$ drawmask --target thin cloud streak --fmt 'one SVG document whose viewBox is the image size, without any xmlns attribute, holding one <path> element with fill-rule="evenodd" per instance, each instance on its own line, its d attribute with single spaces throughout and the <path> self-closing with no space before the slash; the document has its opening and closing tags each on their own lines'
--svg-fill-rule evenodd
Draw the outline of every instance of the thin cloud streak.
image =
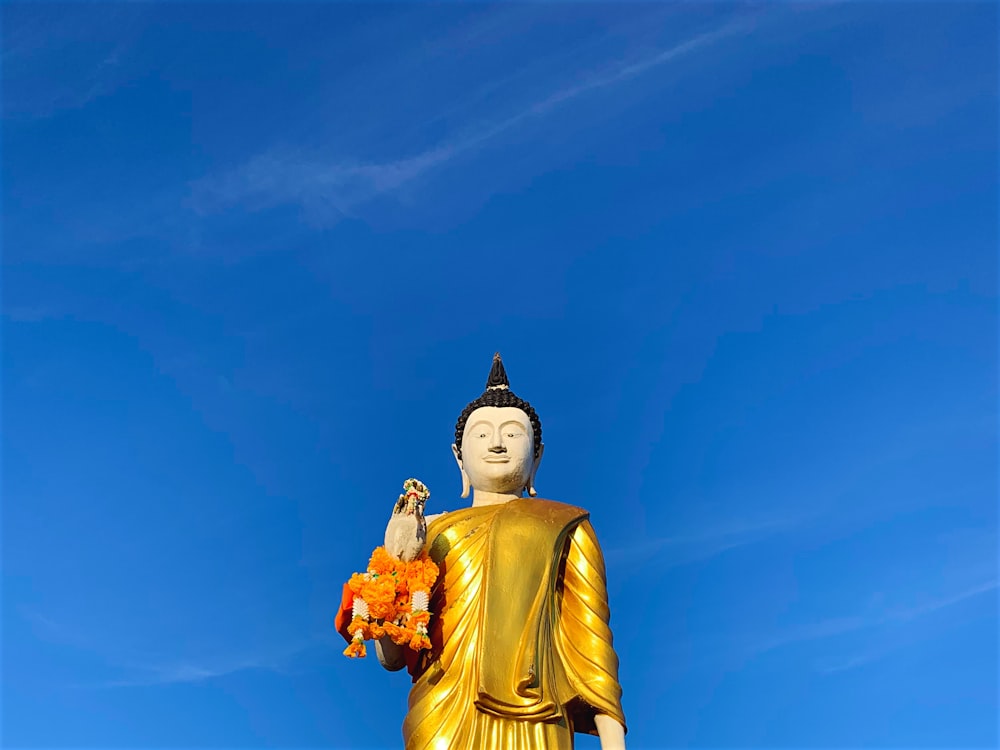
<svg viewBox="0 0 1000 750">
<path fill-rule="evenodd" d="M 605 561 L 611 567 L 633 565 L 656 557 L 661 565 L 675 566 L 712 558 L 730 550 L 760 542 L 785 532 L 799 525 L 804 519 L 796 517 L 786 517 L 715 528 L 678 535 L 660 537 L 633 544 L 609 548 L 605 552 Z"/>
<path fill-rule="evenodd" d="M 269 672 L 280 675 L 290 674 L 296 661 L 308 653 L 316 657 L 329 650 L 325 644 L 316 639 L 304 639 L 283 649 L 274 649 L 267 653 L 251 654 L 239 658 L 208 660 L 192 659 L 165 659 L 153 662 L 119 664 L 116 668 L 127 675 L 120 678 L 76 685 L 81 689 L 108 689 L 150 687 L 204 682 L 247 671 Z"/>
<path fill-rule="evenodd" d="M 48 9 L 38 12 L 39 5 L 23 4 L 4 18 L 8 25 L 3 34 L 2 60 L 5 80 L 5 115 L 34 120 L 46 119 L 65 110 L 83 108 L 94 100 L 115 90 L 128 77 L 122 66 L 136 47 L 152 10 L 141 4 L 122 4 L 99 6 L 91 4 L 55 13 Z M 54 61 L 69 55 L 75 63 L 59 70 L 66 75 L 56 83 L 39 71 L 47 71 Z"/>
<path fill-rule="evenodd" d="M 824 666 L 818 666 L 815 670 L 822 675 L 830 675 L 848 671 L 877 661 L 894 651 L 898 650 L 899 646 L 861 653 L 844 661 Z"/>
<path fill-rule="evenodd" d="M 225 665 L 207 666 L 191 663 L 182 663 L 139 668 L 137 675 L 133 677 L 106 681 L 79 687 L 105 689 L 163 686 L 167 685 L 202 682 L 245 671 L 256 670 L 279 672 L 283 671 L 273 663 L 262 663 L 250 660 Z"/>
<path fill-rule="evenodd" d="M 933 601 L 925 605 L 898 612 L 878 624 L 886 624 L 890 622 L 906 622 L 933 613 L 996 590 L 999 584 L 995 580 L 960 592 L 952 596 Z M 852 670 L 880 660 L 888 655 L 913 644 L 917 641 L 904 642 L 897 639 L 881 647 L 860 652 L 846 659 L 816 665 L 816 672 L 825 675 L 832 675 Z"/>
<path fill-rule="evenodd" d="M 211 659 L 183 656 L 170 656 L 146 659 L 123 656 L 121 648 L 97 643 L 76 630 L 30 607 L 22 606 L 18 610 L 22 618 L 31 625 L 37 638 L 44 641 L 96 654 L 113 670 L 124 675 L 118 678 L 77 684 L 72 687 L 80 689 L 103 689 L 141 687 L 202 682 L 241 672 L 254 670 L 285 674 L 296 660 L 307 652 L 328 650 L 326 645 L 316 638 L 303 638 L 269 649 L 265 648 L 233 658 Z"/>
<path fill-rule="evenodd" d="M 566 103 L 592 92 L 613 86 L 665 65 L 726 38 L 749 33 L 754 27 L 749 19 L 741 19 L 728 23 L 713 31 L 698 35 L 640 61 L 618 65 L 578 84 L 561 89 L 519 112 L 465 137 L 427 150 L 415 156 L 388 162 L 368 164 L 324 164 L 321 160 L 289 152 L 274 151 L 259 155 L 229 173 L 219 176 L 208 176 L 192 184 L 192 203 L 198 212 L 205 214 L 224 210 L 236 204 L 245 204 L 253 210 L 297 202 L 316 220 L 321 223 L 349 216 L 354 207 L 378 195 L 388 193 L 504 134 L 523 122 L 546 115 Z"/>
<path fill-rule="evenodd" d="M 972 598 L 997 590 L 998 586 L 998 580 L 991 580 L 948 597 L 933 601 L 921 606 L 896 612 L 891 619 L 908 620 L 917 618 L 960 603 Z"/>
<path fill-rule="evenodd" d="M 858 615 L 827 619 L 785 632 L 776 637 L 761 641 L 753 650 L 758 653 L 773 650 L 789 644 L 818 640 L 835 637 L 858 631 L 911 621 L 956 605 L 968 600 L 998 590 L 998 580 L 990 580 L 943 598 L 932 600 L 919 606 L 891 611 L 878 616 L 862 616 Z M 858 664 L 865 663 L 859 659 Z"/>
<path fill-rule="evenodd" d="M 129 676 L 116 679 L 76 686 L 91 689 L 135 688 L 200 683 L 248 671 L 266 672 L 285 676 L 309 672 L 325 661 L 340 655 L 339 637 L 323 631 L 290 643 L 286 647 L 230 659 L 174 659 L 125 664 L 118 667 Z"/>
<path fill-rule="evenodd" d="M 596 76 L 580 84 L 562 89 L 522 111 L 494 125 L 451 147 L 453 155 L 457 155 L 496 137 L 528 119 L 541 116 L 561 105 L 590 92 L 629 80 L 645 72 L 668 63 L 707 45 L 738 33 L 748 33 L 753 27 L 745 21 L 735 21 L 727 24 L 714 31 L 699 35 L 648 58 L 632 64 L 623 65 Z"/>
<path fill-rule="evenodd" d="M 23 620 L 29 624 L 36 638 L 45 642 L 86 650 L 92 650 L 92 644 L 75 629 L 40 612 L 33 607 L 25 605 L 19 605 L 17 610 Z"/>
</svg>

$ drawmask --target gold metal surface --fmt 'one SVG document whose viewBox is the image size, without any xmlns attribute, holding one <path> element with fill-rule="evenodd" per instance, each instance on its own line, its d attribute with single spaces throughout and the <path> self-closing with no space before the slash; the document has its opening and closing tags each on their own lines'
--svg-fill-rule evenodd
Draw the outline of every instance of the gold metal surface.
<svg viewBox="0 0 1000 750">
<path fill-rule="evenodd" d="M 417 668 L 403 729 L 405 750 L 568 750 L 573 747 L 573 731 L 595 734 L 594 714 L 607 714 L 624 724 L 618 679 L 618 660 L 612 646 L 603 557 L 584 510 L 552 501 L 525 498 L 493 506 L 469 508 L 445 514 L 432 522 L 427 532 L 431 556 L 442 568 L 432 599 L 431 649 Z"/>
</svg>

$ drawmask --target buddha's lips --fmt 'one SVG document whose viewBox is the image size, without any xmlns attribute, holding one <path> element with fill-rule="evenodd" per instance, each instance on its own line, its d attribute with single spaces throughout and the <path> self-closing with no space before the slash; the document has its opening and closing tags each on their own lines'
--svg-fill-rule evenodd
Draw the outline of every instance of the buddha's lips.
<svg viewBox="0 0 1000 750">
<path fill-rule="evenodd" d="M 494 456 L 490 457 L 485 457 L 483 460 L 488 463 L 505 463 L 510 461 L 509 457 L 505 456 Z"/>
</svg>

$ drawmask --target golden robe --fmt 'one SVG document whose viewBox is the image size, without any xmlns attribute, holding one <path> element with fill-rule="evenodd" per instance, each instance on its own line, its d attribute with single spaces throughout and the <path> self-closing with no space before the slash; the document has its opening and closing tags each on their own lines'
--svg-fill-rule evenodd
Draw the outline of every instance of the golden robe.
<svg viewBox="0 0 1000 750">
<path fill-rule="evenodd" d="M 405 750 L 571 750 L 574 731 L 595 734 L 594 714 L 606 714 L 625 724 L 620 702 L 618 660 L 612 646 L 603 557 L 585 510 L 553 501 L 525 498 L 494 506 L 474 507 L 448 513 L 432 521 L 427 532 L 430 555 L 442 570 L 431 596 L 431 649 L 410 665 L 414 681 L 403 731 Z"/>
</svg>

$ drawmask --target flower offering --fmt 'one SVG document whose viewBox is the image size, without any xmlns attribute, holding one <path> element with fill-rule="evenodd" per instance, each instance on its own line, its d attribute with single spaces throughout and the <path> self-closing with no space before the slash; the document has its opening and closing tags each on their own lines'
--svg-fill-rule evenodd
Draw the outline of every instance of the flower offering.
<svg viewBox="0 0 1000 750">
<path fill-rule="evenodd" d="M 348 657 L 357 658 L 366 656 L 365 641 L 389 636 L 394 643 L 418 651 L 430 647 L 428 628 L 430 617 L 429 604 L 430 592 L 439 574 L 438 566 L 429 558 L 420 541 L 420 550 L 412 560 L 403 560 L 388 552 L 384 546 L 377 547 L 371 555 L 366 572 L 353 574 L 345 586 L 345 597 L 349 588 L 351 599 L 351 621 L 346 628 L 352 639 L 343 653 Z M 394 514 L 401 513 L 415 514 L 419 523 L 413 526 L 425 532 L 422 509 L 430 493 L 420 481 L 410 478 L 404 484 L 404 493 L 399 496 Z"/>
</svg>

